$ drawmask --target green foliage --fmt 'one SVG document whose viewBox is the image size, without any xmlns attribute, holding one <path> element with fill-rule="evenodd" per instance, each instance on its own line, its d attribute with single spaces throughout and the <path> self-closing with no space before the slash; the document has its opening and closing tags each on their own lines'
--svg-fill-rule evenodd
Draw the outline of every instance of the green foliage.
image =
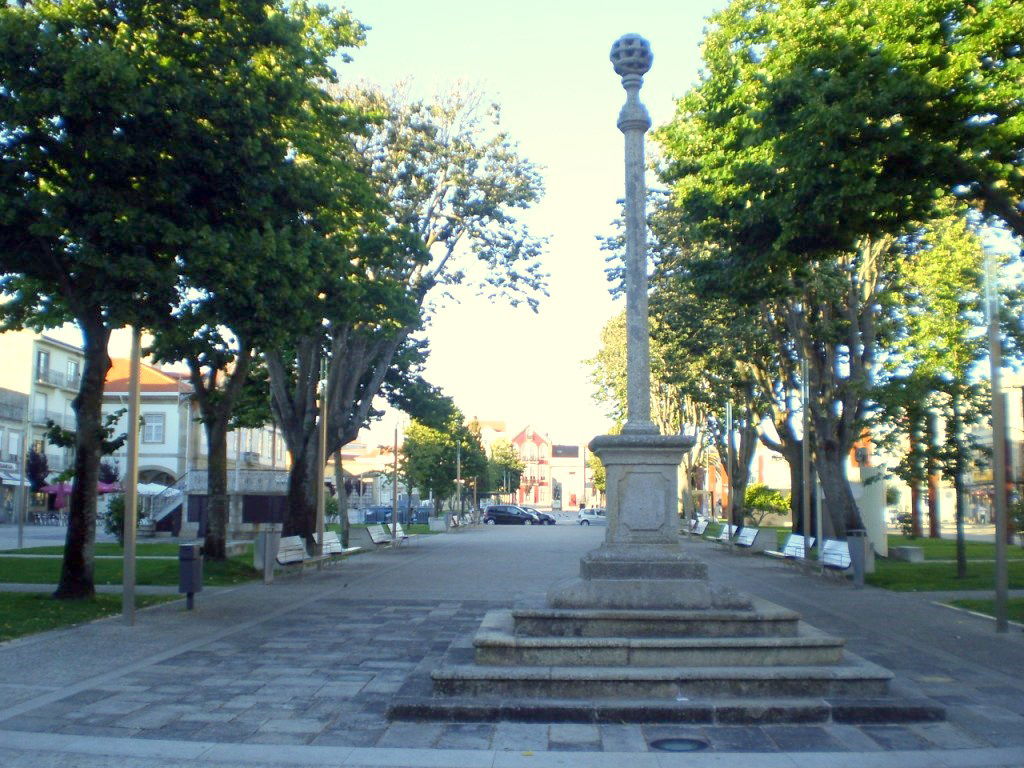
<svg viewBox="0 0 1024 768">
<path fill-rule="evenodd" d="M 109 497 L 106 511 L 102 514 L 101 519 L 105 532 L 109 535 L 116 536 L 119 545 L 123 546 L 124 542 L 125 504 L 125 497 L 121 494 L 116 494 Z"/>
<path fill-rule="evenodd" d="M 1024 547 L 1024 500 L 1018 499 L 1009 505 L 1008 512 L 1011 523 L 1018 536 L 1018 541 L 1023 549 Z"/>
<path fill-rule="evenodd" d="M 339 518 L 339 501 L 337 496 L 328 495 L 325 499 L 325 510 L 324 512 L 325 520 L 330 521 L 337 521 Z"/>
<path fill-rule="evenodd" d="M 759 525 L 768 515 L 777 515 L 786 516 L 789 512 L 789 501 L 786 495 L 761 483 L 754 483 L 747 486 L 744 498 L 744 506 L 747 513 L 753 520 L 755 525 Z"/>
<path fill-rule="evenodd" d="M 38 492 L 41 487 L 47 483 L 47 477 L 49 473 L 48 460 L 45 453 L 41 453 L 32 448 L 29 451 L 26 457 L 26 477 L 33 492 Z"/>
<path fill-rule="evenodd" d="M 913 515 L 909 512 L 900 512 L 896 517 L 896 524 L 904 537 L 912 539 L 916 538 L 913 522 Z"/>
<path fill-rule="evenodd" d="M 497 440 L 491 445 L 487 471 L 489 490 L 505 494 L 511 493 L 520 487 L 521 480 L 525 465 L 519 457 L 511 443 L 506 440 Z"/>
<path fill-rule="evenodd" d="M 957 194 L 1024 234 L 1020 205 L 1024 179 L 1020 169 L 1024 127 L 1019 89 L 1024 66 L 1019 40 L 1024 36 L 1024 9 L 1010 0 L 989 0 L 968 5 L 951 0 L 882 0 L 868 4 L 850 0 L 786 0 L 776 3 L 736 0 L 712 18 L 704 44 L 704 69 L 700 83 L 679 102 L 676 120 L 660 133 L 670 152 L 670 171 L 682 181 L 674 190 L 678 207 L 689 212 L 696 239 L 730 243 L 729 263 L 753 286 L 777 279 L 777 264 L 799 265 L 835 252 L 854 250 L 861 238 L 897 234 L 909 223 L 930 216 L 938 187 Z"/>
<path fill-rule="evenodd" d="M 885 502 L 887 506 L 894 506 L 898 504 L 901 498 L 900 489 L 894 485 L 887 485 L 885 491 Z"/>
<path fill-rule="evenodd" d="M 128 409 L 122 408 L 104 415 L 100 430 L 100 451 L 103 456 L 111 455 L 119 450 L 125 445 L 128 436 L 125 432 L 115 437 L 117 424 Z M 51 420 L 47 418 L 44 436 L 49 444 L 64 448 L 74 448 L 78 443 L 76 431 L 65 429 Z M 57 482 L 63 482 L 70 481 L 74 476 L 74 467 L 68 467 L 57 476 Z M 101 482 L 116 482 L 118 478 L 115 473 L 113 480 L 104 480 L 103 477 L 110 477 L 109 468 L 105 474 L 103 469 L 109 465 L 100 463 L 98 476 Z M 140 428 L 144 420 L 140 415 Z"/>
<path fill-rule="evenodd" d="M 464 490 L 471 479 L 483 476 L 487 469 L 487 460 L 477 435 L 464 422 L 462 414 L 456 409 L 453 416 L 441 431 L 413 421 L 409 426 L 401 449 L 403 474 L 409 479 L 411 486 L 424 491 L 435 500 L 435 513 L 439 513 L 442 502 L 458 490 L 456 482 L 460 463 Z"/>
</svg>

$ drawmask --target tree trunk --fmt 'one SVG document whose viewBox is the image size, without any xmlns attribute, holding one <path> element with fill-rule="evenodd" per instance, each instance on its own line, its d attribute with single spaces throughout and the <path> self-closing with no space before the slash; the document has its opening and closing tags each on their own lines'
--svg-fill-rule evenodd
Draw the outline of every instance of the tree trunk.
<svg viewBox="0 0 1024 768">
<path fill-rule="evenodd" d="M 937 539 L 941 537 L 941 524 L 939 506 L 939 477 L 937 473 L 930 472 L 927 479 L 927 503 L 929 519 L 929 537 Z"/>
<path fill-rule="evenodd" d="M 300 448 L 292 453 L 292 465 L 289 472 L 288 493 L 288 514 L 283 525 L 282 536 L 298 535 L 305 539 L 309 548 L 313 545 L 313 535 L 316 530 L 316 485 L 318 478 L 316 433 L 314 429 Z"/>
<path fill-rule="evenodd" d="M 208 497 L 207 522 L 203 550 L 205 559 L 221 561 L 226 560 L 226 549 L 227 527 L 229 515 L 229 503 L 227 475 L 227 437 L 226 420 L 219 420 L 215 423 L 206 420 L 205 427 L 208 449 L 208 462 L 207 473 Z"/>
<path fill-rule="evenodd" d="M 951 422 L 950 427 L 952 434 L 953 446 L 955 450 L 954 469 L 956 543 L 957 578 L 964 579 L 967 575 L 967 568 L 964 523 L 965 514 L 964 479 L 966 468 L 967 447 L 962 437 L 963 426 L 962 407 L 959 393 L 954 390 L 951 399 Z"/>
<path fill-rule="evenodd" d="M 348 494 L 346 493 L 341 451 L 339 449 L 335 454 L 334 477 L 336 491 L 338 498 L 339 521 L 341 532 L 340 537 L 343 547 L 348 547 L 350 526 L 348 510 Z"/>
<path fill-rule="evenodd" d="M 860 529 L 864 527 L 846 475 L 846 455 L 834 445 L 819 446 L 819 454 L 815 459 L 814 465 L 821 483 L 827 508 L 828 519 L 837 538 L 845 539 L 848 531 Z M 823 527 L 827 527 L 823 520 Z"/>
<path fill-rule="evenodd" d="M 937 436 L 937 415 L 929 412 L 928 421 L 927 436 L 928 452 L 925 463 L 926 467 L 927 495 L 927 500 L 929 519 L 929 538 L 941 538 L 941 524 L 938 503 L 938 475 L 932 450 Z"/>
<path fill-rule="evenodd" d="M 790 494 L 791 528 L 794 533 L 803 534 L 803 485 L 804 481 L 802 463 L 799 457 L 793 461 L 784 453 L 789 468 L 790 480 Z M 813 527 L 813 519 L 810 526 Z"/>
<path fill-rule="evenodd" d="M 72 404 L 76 417 L 75 474 L 69 500 L 68 527 L 59 583 L 53 595 L 56 599 L 81 599 L 94 597 L 94 554 L 96 519 L 97 487 L 102 447 L 102 399 L 105 378 L 110 366 L 107 348 L 110 332 L 97 312 L 95 317 L 77 319 L 83 335 L 84 351 L 84 364 L 79 391 Z M 127 482 L 137 482 L 137 478 L 126 478 Z M 129 429 L 137 429 L 139 425 L 129 425 Z"/>
<path fill-rule="evenodd" d="M 920 537 L 923 533 L 921 522 L 922 517 L 921 512 L 922 497 L 920 481 L 912 480 L 910 486 L 910 508 L 912 532 L 912 537 Z"/>
</svg>

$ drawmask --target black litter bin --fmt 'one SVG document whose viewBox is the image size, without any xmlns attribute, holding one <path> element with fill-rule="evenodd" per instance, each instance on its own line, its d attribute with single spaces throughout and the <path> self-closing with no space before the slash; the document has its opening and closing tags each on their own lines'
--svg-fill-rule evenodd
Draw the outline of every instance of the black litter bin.
<svg viewBox="0 0 1024 768">
<path fill-rule="evenodd" d="M 187 595 L 187 607 L 190 611 L 194 606 L 194 594 L 202 591 L 202 580 L 203 576 L 202 569 L 202 546 L 198 543 L 184 544 L 179 546 L 179 592 Z"/>
</svg>

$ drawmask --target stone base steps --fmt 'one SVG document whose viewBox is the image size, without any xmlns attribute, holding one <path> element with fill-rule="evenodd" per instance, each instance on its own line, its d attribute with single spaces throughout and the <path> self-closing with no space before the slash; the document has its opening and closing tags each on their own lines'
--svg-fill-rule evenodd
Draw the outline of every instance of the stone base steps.
<svg viewBox="0 0 1024 768">
<path fill-rule="evenodd" d="M 839 664 L 843 654 L 843 641 L 800 623 L 795 636 L 699 637 L 688 635 L 673 637 L 575 637 L 556 636 L 542 637 L 516 635 L 514 611 L 492 611 L 487 614 L 474 638 L 475 660 L 478 665 L 503 666 L 557 666 L 634 667 L 813 666 Z"/>
<path fill-rule="evenodd" d="M 501 696 L 525 698 L 678 699 L 698 699 L 722 697 L 764 697 L 787 698 L 828 697 L 876 697 L 885 695 L 893 675 L 888 670 L 847 653 L 845 662 L 841 665 L 756 667 L 636 667 L 557 666 L 519 667 L 470 664 L 443 666 L 432 673 L 434 692 L 444 696 Z"/>
<path fill-rule="evenodd" d="M 809 698 L 780 701 L 745 698 L 683 701 L 665 700 L 521 699 L 510 701 L 476 698 L 413 698 L 395 698 L 388 711 L 388 719 L 407 721 L 471 722 L 610 723 L 683 723 L 713 725 L 742 725 L 819 723 L 874 724 L 934 722 L 945 720 L 944 708 L 927 699 L 874 698 L 850 699 Z"/>
<path fill-rule="evenodd" d="M 517 636 L 550 637 L 758 637 L 792 637 L 798 634 L 799 614 L 766 601 L 752 599 L 752 610 L 720 608 L 694 610 L 629 610 L 519 609 L 511 611 Z"/>
</svg>

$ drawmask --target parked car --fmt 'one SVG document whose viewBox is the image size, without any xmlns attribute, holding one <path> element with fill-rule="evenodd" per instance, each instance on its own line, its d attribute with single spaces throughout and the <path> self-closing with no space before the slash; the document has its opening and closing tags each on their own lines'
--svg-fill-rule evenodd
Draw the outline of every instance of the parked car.
<svg viewBox="0 0 1024 768">
<path fill-rule="evenodd" d="M 578 524 L 583 526 L 596 525 L 607 525 L 606 509 L 598 507 L 580 509 L 578 513 Z"/>
<path fill-rule="evenodd" d="M 538 518 L 540 524 L 551 525 L 556 525 L 556 520 L 554 516 L 548 513 L 543 512 L 531 507 L 521 507 Z"/>
<path fill-rule="evenodd" d="M 482 517 L 482 523 L 492 525 L 500 524 L 517 525 L 529 525 L 540 524 L 539 519 L 526 510 L 514 505 L 491 505 L 486 508 Z"/>
<path fill-rule="evenodd" d="M 426 507 L 414 507 L 411 511 L 411 524 L 409 510 L 401 505 L 398 512 L 398 520 L 402 525 L 415 524 L 426 524 L 429 517 L 430 509 Z M 393 507 L 380 505 L 366 508 L 363 522 L 370 523 L 392 523 Z"/>
</svg>

